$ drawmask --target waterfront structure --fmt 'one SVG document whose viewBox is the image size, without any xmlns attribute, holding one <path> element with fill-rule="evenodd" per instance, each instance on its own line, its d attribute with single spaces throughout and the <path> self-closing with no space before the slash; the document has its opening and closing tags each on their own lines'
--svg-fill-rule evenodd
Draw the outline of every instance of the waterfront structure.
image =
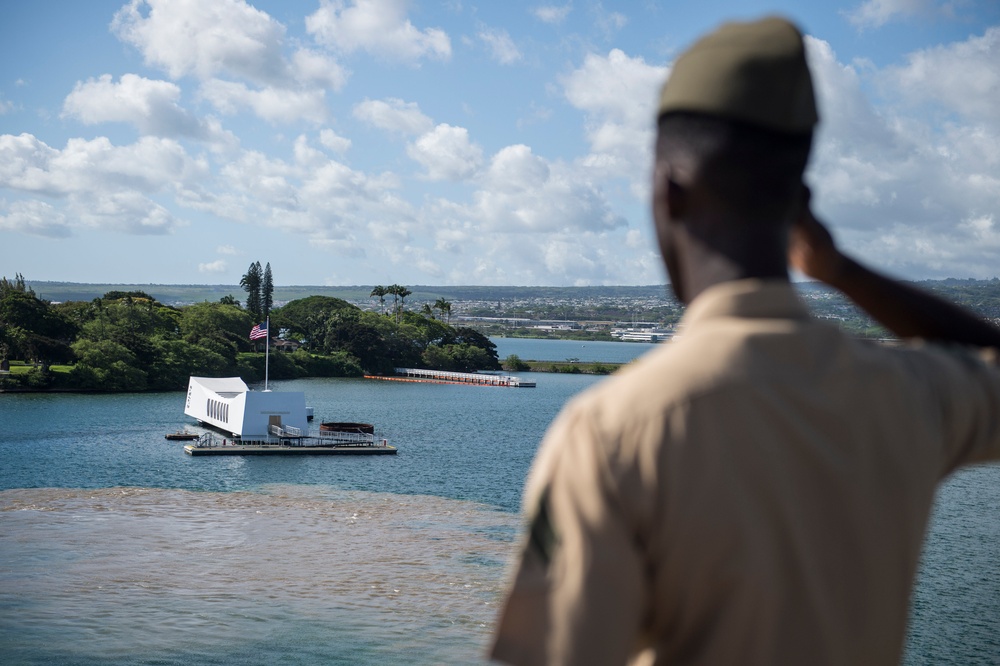
<svg viewBox="0 0 1000 666">
<path fill-rule="evenodd" d="M 506 375 L 479 373 L 471 373 L 411 368 L 394 368 L 395 376 L 365 375 L 366 378 L 390 381 L 407 381 L 437 383 L 450 383 L 510 387 L 536 387 L 535 382 L 522 380 L 522 378 Z"/>
<path fill-rule="evenodd" d="M 264 439 L 277 432 L 284 434 L 295 435 L 309 432 L 304 392 L 251 391 L 240 377 L 218 378 L 197 377 L 191 376 L 189 382 L 184 413 L 211 427 L 240 439 Z"/>
</svg>

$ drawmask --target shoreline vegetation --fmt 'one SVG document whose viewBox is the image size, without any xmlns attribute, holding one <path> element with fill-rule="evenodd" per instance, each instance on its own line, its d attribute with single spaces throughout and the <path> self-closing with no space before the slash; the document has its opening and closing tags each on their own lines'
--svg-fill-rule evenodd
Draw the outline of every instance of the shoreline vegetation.
<svg viewBox="0 0 1000 666">
<path fill-rule="evenodd" d="M 250 328 L 271 318 L 270 377 L 277 380 L 304 377 L 359 377 L 367 374 L 390 375 L 397 366 L 468 372 L 487 371 L 610 374 L 622 365 L 613 363 L 523 360 L 513 356 L 500 360 L 490 337 L 614 341 L 622 331 L 673 330 L 684 310 L 663 285 L 627 287 L 425 287 L 418 286 L 274 287 L 269 267 L 255 262 L 239 285 L 97 285 L 45 282 L 27 283 L 21 275 L 0 279 L 0 391 L 51 391 L 118 392 L 184 390 L 189 376 L 240 376 L 250 384 L 264 379 L 264 340 L 250 341 Z M 796 284 L 815 317 L 831 320 L 858 337 L 885 340 L 890 336 L 839 294 L 817 283 Z M 950 279 L 915 283 L 1000 323 L 1000 279 L 984 280 Z M 247 290 L 245 304 L 232 295 Z"/>
<path fill-rule="evenodd" d="M 112 290 L 89 301 L 50 302 L 41 298 L 19 273 L 14 279 L 0 278 L 0 389 L 68 390 L 118 392 L 184 390 L 190 376 L 240 376 L 250 384 L 265 378 L 265 352 L 270 356 L 269 376 L 275 379 L 306 377 L 359 377 L 365 375 L 392 375 L 395 367 L 416 367 L 461 372 L 501 370 L 495 346 L 486 336 L 469 327 L 451 325 L 436 315 L 450 318 L 450 304 L 443 298 L 417 312 L 404 307 L 411 290 L 399 285 L 373 288 L 369 296 L 378 299 L 377 309 L 365 310 L 340 298 L 312 295 L 273 308 L 270 265 L 263 269 L 255 262 L 240 284 L 248 294 L 245 307 L 229 293 L 215 302 L 206 301 L 180 306 L 164 304 L 143 290 Z"/>
<path fill-rule="evenodd" d="M 625 365 L 625 363 L 595 362 L 571 360 L 557 361 L 544 360 L 518 359 L 518 371 L 508 367 L 507 359 L 501 362 L 507 372 L 534 372 L 603 375 L 610 375 Z M 0 384 L 0 393 L 114 393 L 119 391 L 96 388 L 73 388 L 62 385 L 57 378 L 49 387 L 32 387 L 26 384 L 20 386 Z M 22 361 L 11 361 L 8 378 L 31 373 L 37 366 L 27 364 Z M 300 377 L 353 377 L 357 375 L 335 374 L 319 374 L 275 377 L 272 371 L 270 379 L 288 379 Z M 68 375 L 72 369 L 72 365 L 57 365 L 49 367 L 49 372 L 55 375 Z M 182 392 L 184 387 L 171 389 L 145 389 L 150 392 Z"/>
</svg>

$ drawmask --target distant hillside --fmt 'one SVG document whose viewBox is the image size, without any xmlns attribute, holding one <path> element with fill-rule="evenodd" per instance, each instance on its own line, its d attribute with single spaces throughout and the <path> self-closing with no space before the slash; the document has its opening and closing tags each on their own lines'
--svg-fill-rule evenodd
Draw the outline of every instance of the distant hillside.
<svg viewBox="0 0 1000 666">
<path fill-rule="evenodd" d="M 552 311 L 543 316 L 567 318 L 566 313 L 558 314 L 559 308 L 570 309 L 598 302 L 630 301 L 632 311 L 658 308 L 657 303 L 667 306 L 675 302 L 669 287 L 664 285 L 568 287 L 480 286 L 437 286 L 405 285 L 414 293 L 406 299 L 408 304 L 431 302 L 441 298 L 457 303 L 483 303 L 497 315 L 517 310 L 524 301 L 546 302 Z M 246 295 L 238 285 L 101 284 L 40 281 L 28 282 L 41 298 L 51 301 L 90 301 L 110 291 L 144 290 L 163 304 L 183 305 L 206 301 L 217 301 L 228 294 L 241 301 Z M 994 319 L 1000 319 L 1000 280 L 949 279 L 915 282 L 914 283 Z M 355 303 L 375 302 L 369 295 L 374 285 L 325 286 L 295 285 L 274 287 L 274 300 L 276 305 L 313 295 L 336 297 Z M 829 304 L 815 298 L 833 291 L 824 285 L 812 281 L 796 285 L 820 313 L 834 308 L 850 307 L 839 294 L 829 293 Z M 531 316 L 541 316 L 537 309 Z M 642 302 L 642 308 L 633 304 Z"/>
<path fill-rule="evenodd" d="M 406 302 L 433 301 L 441 297 L 451 301 L 505 301 L 534 298 L 582 300 L 608 298 L 650 298 L 663 297 L 668 287 L 662 286 L 554 287 L 417 286 L 405 285 L 413 292 Z M 228 294 L 241 301 L 246 295 L 238 285 L 107 284 L 43 281 L 28 281 L 40 298 L 52 301 L 89 301 L 111 291 L 144 291 L 164 304 L 183 305 L 206 301 L 217 301 Z M 329 286 L 306 285 L 276 286 L 272 295 L 276 304 L 314 295 L 330 296 L 354 302 L 368 300 L 374 285 Z"/>
<path fill-rule="evenodd" d="M 137 283 L 119 284 L 80 283 L 45 281 L 29 281 L 29 284 L 41 298 L 52 301 L 89 301 L 102 296 L 109 291 L 144 291 L 162 303 L 172 305 L 183 305 L 206 301 L 217 301 L 228 294 L 242 302 L 246 294 L 239 285 L 190 285 L 144 284 Z M 307 286 L 275 286 L 273 294 L 275 302 L 284 302 L 313 295 L 321 295 L 353 300 L 368 297 L 372 287 L 353 286 L 339 287 Z"/>
</svg>

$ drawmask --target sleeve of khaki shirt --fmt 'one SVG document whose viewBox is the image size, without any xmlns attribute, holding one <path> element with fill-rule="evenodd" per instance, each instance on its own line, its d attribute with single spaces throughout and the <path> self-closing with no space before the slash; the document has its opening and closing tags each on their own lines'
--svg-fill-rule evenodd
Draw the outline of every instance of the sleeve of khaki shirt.
<svg viewBox="0 0 1000 666">
<path fill-rule="evenodd" d="M 978 354 L 969 354 L 970 349 L 944 347 L 938 350 L 936 381 L 930 388 L 949 396 L 941 419 L 948 425 L 943 476 L 964 465 L 1000 460 L 1000 350 L 992 349 L 981 350 Z"/>
<path fill-rule="evenodd" d="M 512 664 L 624 664 L 637 644 L 645 602 L 644 565 L 628 520 L 621 515 L 600 443 L 589 419 L 571 409 L 563 413 L 554 423 L 544 441 L 527 482 L 524 504 L 529 526 L 509 595 L 499 620 L 491 657 Z"/>
</svg>

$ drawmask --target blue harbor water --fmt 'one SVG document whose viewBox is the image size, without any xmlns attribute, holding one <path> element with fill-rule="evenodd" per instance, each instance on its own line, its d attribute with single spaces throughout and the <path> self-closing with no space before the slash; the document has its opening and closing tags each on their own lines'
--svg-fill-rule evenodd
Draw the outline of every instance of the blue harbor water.
<svg viewBox="0 0 1000 666">
<path fill-rule="evenodd" d="M 377 457 L 191 458 L 163 434 L 196 425 L 182 415 L 184 393 L 124 395 L 0 394 L 0 664 L 480 664 L 519 531 L 518 509 L 524 478 L 546 426 L 568 398 L 601 379 L 583 375 L 533 373 L 534 389 L 323 379 L 273 383 L 274 390 L 304 390 L 318 420 L 371 421 L 400 453 Z M 1000 467 L 988 466 L 960 472 L 941 488 L 915 598 L 906 664 L 996 664 L 1000 656 Z M 628 343 L 590 343 L 497 339 L 501 357 L 514 353 L 525 359 L 624 362 L 653 346 Z"/>
<path fill-rule="evenodd" d="M 496 344 L 498 356 L 501 360 L 514 353 L 523 360 L 550 361 L 564 361 L 572 359 L 582 362 L 626 363 L 655 348 L 657 344 L 635 342 L 556 340 L 517 338 L 490 338 Z"/>
</svg>

